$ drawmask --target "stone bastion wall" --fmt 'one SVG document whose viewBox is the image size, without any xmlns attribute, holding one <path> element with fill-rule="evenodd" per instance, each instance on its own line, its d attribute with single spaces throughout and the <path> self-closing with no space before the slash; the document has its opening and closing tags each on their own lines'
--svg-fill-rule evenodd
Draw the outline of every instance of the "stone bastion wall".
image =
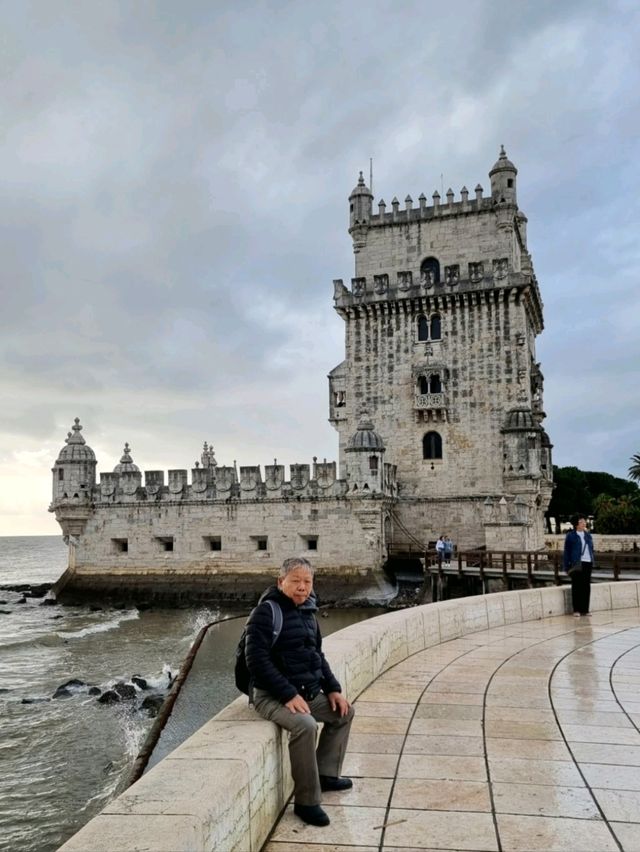
<svg viewBox="0 0 640 852">
<path fill-rule="evenodd" d="M 126 852 L 143 849 L 149 852 L 259 852 L 292 792 L 286 737 L 271 723 L 263 720 L 249 707 L 244 696 L 230 704 L 121 795 L 60 848 L 66 852 Z M 383 672 L 423 649 L 489 628 L 569 613 L 569 588 L 550 587 L 463 598 L 389 613 L 343 629 L 327 638 L 323 647 L 348 697 L 353 700 Z M 591 604 L 592 611 L 638 607 L 640 581 L 592 585 Z"/>
</svg>

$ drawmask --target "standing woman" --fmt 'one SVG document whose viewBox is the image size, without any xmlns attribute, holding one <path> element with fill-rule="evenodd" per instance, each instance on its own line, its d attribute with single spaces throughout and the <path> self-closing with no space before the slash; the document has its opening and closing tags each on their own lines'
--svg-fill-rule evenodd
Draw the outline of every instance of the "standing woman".
<svg viewBox="0 0 640 852">
<path fill-rule="evenodd" d="M 577 514 L 571 517 L 572 530 L 566 534 L 564 546 L 564 567 L 571 579 L 573 615 L 577 617 L 590 615 L 589 611 L 591 574 L 594 562 L 594 553 L 592 536 L 586 529 L 586 519 L 584 515 Z"/>
</svg>

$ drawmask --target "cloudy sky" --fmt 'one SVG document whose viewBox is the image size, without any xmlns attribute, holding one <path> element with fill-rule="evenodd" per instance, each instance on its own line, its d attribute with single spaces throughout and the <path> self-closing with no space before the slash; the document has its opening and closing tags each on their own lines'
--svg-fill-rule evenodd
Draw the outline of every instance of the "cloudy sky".
<svg viewBox="0 0 640 852">
<path fill-rule="evenodd" d="M 0 0 L 0 63 L 1 298 L 0 328 L 0 535 L 58 533 L 48 509 L 51 467 L 75 415 L 103 470 L 112 470 L 127 439 L 141 469 L 191 467 L 205 439 L 213 442 L 219 463 L 300 462 L 337 455 L 336 434 L 327 422 L 327 374 L 343 357 L 343 324 L 332 308 L 332 278 L 352 276 L 353 256 L 347 229 L 349 191 L 373 157 L 375 200 L 451 187 L 484 185 L 502 142 L 518 168 L 519 204 L 529 217 L 529 241 L 544 300 L 546 328 L 537 346 L 545 377 L 545 404 L 556 463 L 626 475 L 630 455 L 640 451 L 639 219 L 640 17 L 636 0 L 570 0 L 337 2 L 162 0 Z"/>
</svg>

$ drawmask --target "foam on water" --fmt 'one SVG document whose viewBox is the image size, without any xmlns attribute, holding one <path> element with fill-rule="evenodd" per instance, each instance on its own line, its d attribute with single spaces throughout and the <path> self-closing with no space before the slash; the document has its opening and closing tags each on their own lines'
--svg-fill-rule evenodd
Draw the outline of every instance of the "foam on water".
<svg viewBox="0 0 640 852">
<path fill-rule="evenodd" d="M 116 617 L 104 622 L 88 626 L 76 631 L 56 631 L 55 635 L 62 639 L 81 639 L 91 635 L 107 632 L 118 628 L 122 622 L 139 618 L 140 614 L 138 610 L 128 610 L 121 613 Z"/>
</svg>

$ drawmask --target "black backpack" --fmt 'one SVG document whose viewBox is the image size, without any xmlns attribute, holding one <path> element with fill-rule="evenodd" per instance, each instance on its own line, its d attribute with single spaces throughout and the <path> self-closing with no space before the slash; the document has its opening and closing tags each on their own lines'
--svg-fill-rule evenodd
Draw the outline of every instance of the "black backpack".
<svg viewBox="0 0 640 852">
<path fill-rule="evenodd" d="M 247 695 L 250 695 L 251 681 L 251 677 L 247 666 L 245 653 L 247 628 L 245 623 L 245 627 L 242 633 L 236 650 L 235 669 L 235 681 L 237 689 Z M 271 648 L 275 644 L 281 632 L 283 624 L 283 613 L 280 605 L 273 601 L 267 600 L 266 602 L 270 607 L 272 611 L 273 623 L 271 643 Z M 249 617 L 250 618 L 256 610 L 253 610 Z"/>
</svg>

